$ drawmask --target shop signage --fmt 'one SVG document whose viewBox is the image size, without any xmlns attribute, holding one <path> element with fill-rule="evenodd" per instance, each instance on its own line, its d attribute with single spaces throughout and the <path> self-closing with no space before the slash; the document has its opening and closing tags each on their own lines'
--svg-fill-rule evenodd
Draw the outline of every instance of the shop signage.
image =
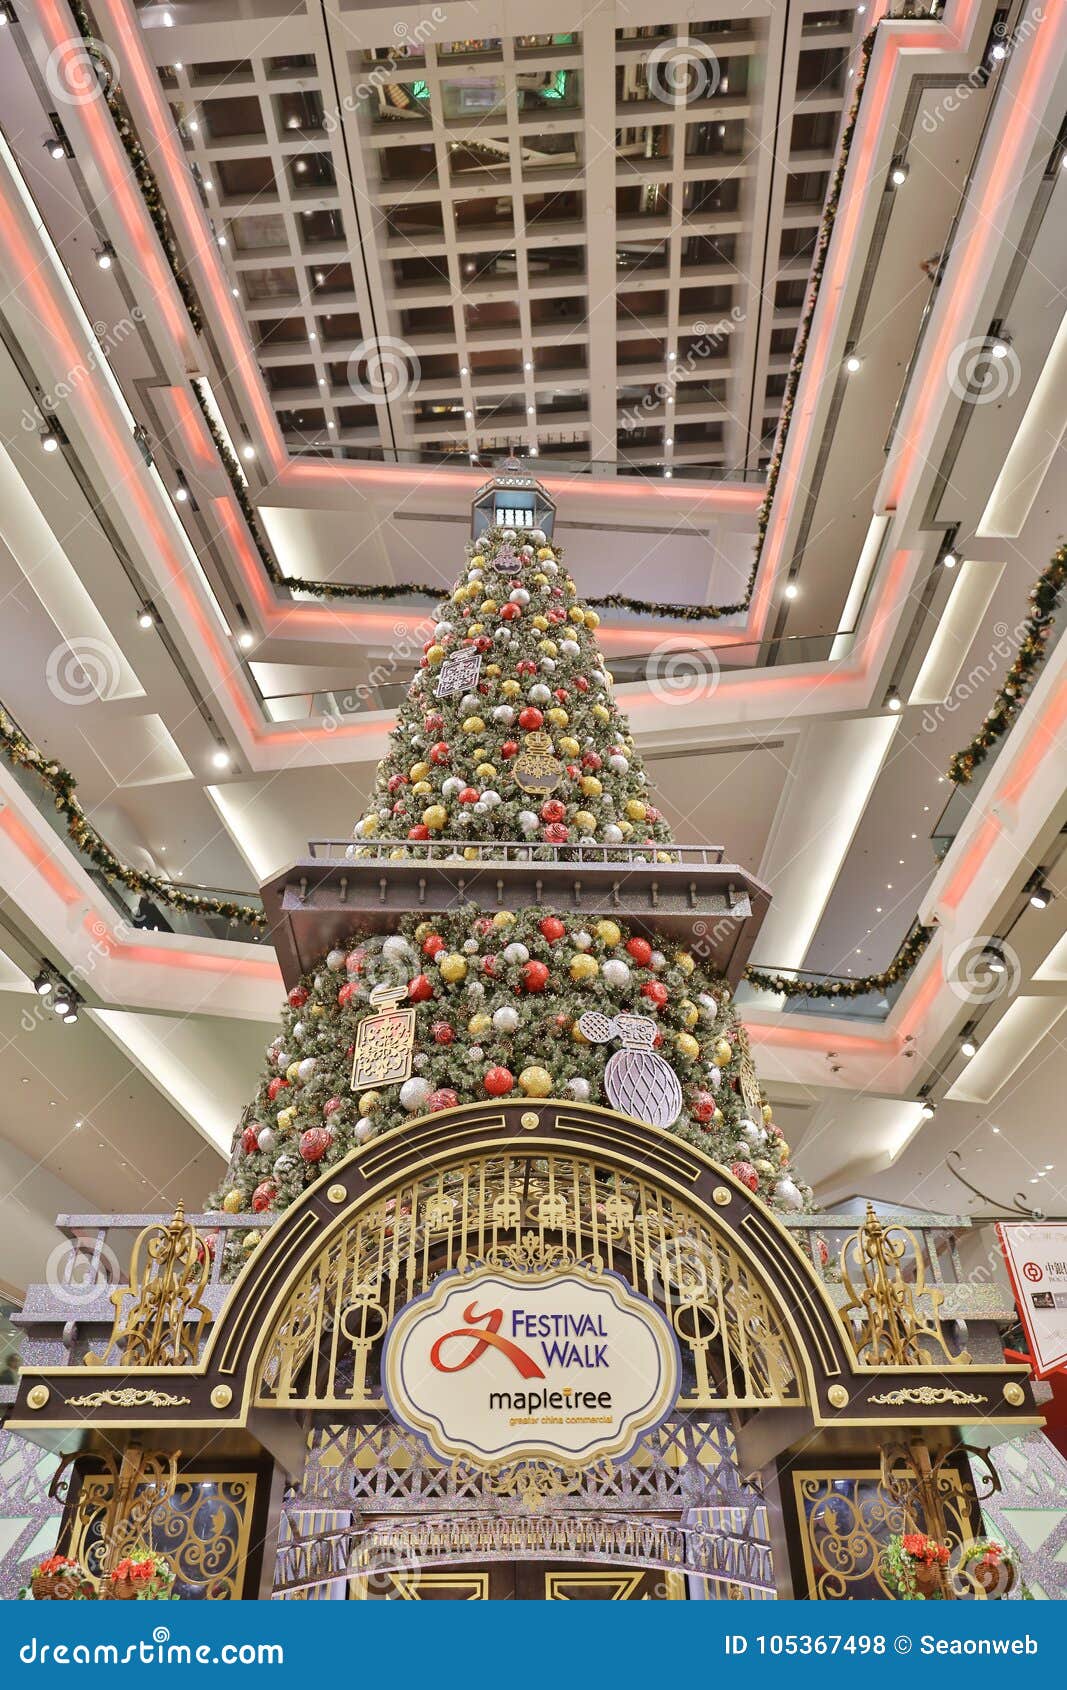
<svg viewBox="0 0 1067 1690">
<path fill-rule="evenodd" d="M 575 1265 L 534 1273 L 481 1266 L 442 1274 L 430 1290 L 403 1307 L 384 1337 L 382 1372 L 386 1397 L 397 1420 L 420 1434 L 439 1457 L 484 1467 L 533 1458 L 581 1466 L 630 1454 L 641 1434 L 659 1423 L 672 1408 L 679 1390 L 679 1351 L 672 1328 L 661 1310 L 616 1274 Z"/>
<path fill-rule="evenodd" d="M 1019 1313 L 1026 1331 L 1038 1376 L 1046 1377 L 1067 1363 L 1067 1223 L 998 1223 L 997 1228 L 1012 1284 Z"/>
</svg>

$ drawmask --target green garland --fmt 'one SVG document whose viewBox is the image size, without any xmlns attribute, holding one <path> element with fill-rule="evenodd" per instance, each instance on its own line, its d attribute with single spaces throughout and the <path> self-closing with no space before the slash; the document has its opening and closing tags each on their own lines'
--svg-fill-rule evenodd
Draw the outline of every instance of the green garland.
<svg viewBox="0 0 1067 1690">
<path fill-rule="evenodd" d="M 991 749 L 1009 730 L 1021 710 L 1047 654 L 1047 644 L 1060 598 L 1067 583 L 1067 544 L 1062 544 L 1029 593 L 1030 612 L 1025 621 L 1023 635 L 1016 657 L 981 726 L 968 745 L 954 754 L 947 769 L 948 778 L 957 785 L 968 783 Z"/>
<path fill-rule="evenodd" d="M 182 258 L 158 184 L 145 152 L 138 139 L 125 104 L 118 91 L 118 84 L 105 73 L 99 78 L 101 94 L 108 108 L 136 179 L 149 216 L 153 224 L 192 326 L 198 334 L 202 329 L 204 320 L 198 298 L 184 271 Z M 98 37 L 88 13 L 78 0 L 71 0 L 71 9 L 86 46 L 86 55 L 95 61 L 99 56 L 96 50 Z"/>
<path fill-rule="evenodd" d="M 266 930 L 267 918 L 263 910 L 231 900 L 211 897 L 188 891 L 156 876 L 135 869 L 118 858 L 86 816 L 77 797 L 77 783 L 73 775 L 54 759 L 47 758 L 27 737 L 0 705 L 0 749 L 12 766 L 32 773 L 52 792 L 56 810 L 65 818 L 68 834 L 76 849 L 110 880 L 120 882 L 137 895 L 146 895 L 183 913 L 216 916 L 259 930 Z"/>
<path fill-rule="evenodd" d="M 836 978 L 822 981 L 802 981 L 787 975 L 767 972 L 752 966 L 746 968 L 743 978 L 757 989 L 790 997 L 806 997 L 824 1000 L 838 998 L 852 999 L 874 991 L 884 991 L 895 984 L 912 970 L 930 943 L 936 929 L 917 923 L 905 938 L 891 962 L 883 972 L 851 979 Z"/>
</svg>

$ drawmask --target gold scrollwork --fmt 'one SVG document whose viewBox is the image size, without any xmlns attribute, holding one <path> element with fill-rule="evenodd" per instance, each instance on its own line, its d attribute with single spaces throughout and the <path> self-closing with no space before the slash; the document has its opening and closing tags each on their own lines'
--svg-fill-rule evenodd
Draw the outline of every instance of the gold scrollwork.
<svg viewBox="0 0 1067 1690">
<path fill-rule="evenodd" d="M 201 1301 L 209 1279 L 211 1253 L 192 1225 L 187 1222 L 180 1202 L 171 1221 L 164 1226 L 154 1223 L 143 1229 L 136 1239 L 131 1256 L 129 1283 L 111 1292 L 115 1313 L 112 1331 L 102 1355 L 87 1354 L 85 1360 L 90 1367 L 116 1359 L 127 1366 L 187 1366 L 196 1364 L 205 1328 L 214 1317 Z"/>
<path fill-rule="evenodd" d="M 856 1356 L 861 1363 L 882 1366 L 922 1365 L 945 1360 L 966 1364 L 971 1359 L 966 1351 L 953 1356 L 945 1343 L 938 1318 L 943 1293 L 926 1285 L 921 1246 L 910 1229 L 902 1226 L 885 1227 L 869 1203 L 863 1223 L 842 1245 L 840 1259 L 843 1281 L 849 1298 L 843 1309 L 845 1317 L 853 1311 L 861 1312 L 860 1328 L 852 1333 Z M 905 1279 L 901 1263 L 910 1255 L 913 1279 Z M 921 1297 L 929 1299 L 929 1313 L 919 1308 Z"/>
<path fill-rule="evenodd" d="M 116 1387 L 98 1390 L 67 1399 L 67 1407 L 90 1408 L 114 1407 L 119 1408 L 139 1408 L 146 1407 L 165 1408 L 186 1406 L 190 1403 L 190 1397 L 148 1388 Z"/>
<path fill-rule="evenodd" d="M 885 1406 L 939 1406 L 943 1405 L 978 1406 L 988 1400 L 984 1394 L 969 1393 L 954 1387 L 938 1387 L 923 1385 L 912 1387 L 903 1387 L 877 1395 L 870 1396 L 868 1400 L 872 1405 Z"/>
</svg>

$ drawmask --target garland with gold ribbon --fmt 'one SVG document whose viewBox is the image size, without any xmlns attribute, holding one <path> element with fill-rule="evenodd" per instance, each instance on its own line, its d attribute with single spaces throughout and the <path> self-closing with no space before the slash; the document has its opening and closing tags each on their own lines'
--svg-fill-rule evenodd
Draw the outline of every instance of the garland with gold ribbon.
<svg viewBox="0 0 1067 1690">
<path fill-rule="evenodd" d="M 136 895 L 149 897 L 183 913 L 219 917 L 258 931 L 266 930 L 267 918 L 263 910 L 237 901 L 198 893 L 179 887 L 155 875 L 140 871 L 120 859 L 89 821 L 77 797 L 77 783 L 74 776 L 56 760 L 43 755 L 0 705 L 0 750 L 14 768 L 30 772 L 52 793 L 56 810 L 64 817 L 67 833 L 78 852 L 85 857 L 109 880 L 119 882 Z"/>
</svg>

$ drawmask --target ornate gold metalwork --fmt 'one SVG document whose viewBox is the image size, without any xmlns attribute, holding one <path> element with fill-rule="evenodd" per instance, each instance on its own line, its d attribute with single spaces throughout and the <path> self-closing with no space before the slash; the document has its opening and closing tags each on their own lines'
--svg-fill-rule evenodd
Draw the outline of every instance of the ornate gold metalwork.
<svg viewBox="0 0 1067 1690">
<path fill-rule="evenodd" d="M 951 1403 L 962 1407 L 979 1406 L 988 1400 L 985 1395 L 969 1393 L 953 1387 L 938 1387 L 923 1385 L 914 1387 L 900 1388 L 877 1395 L 873 1395 L 868 1399 L 871 1404 L 881 1406 L 939 1406 Z"/>
<path fill-rule="evenodd" d="M 136 1239 L 131 1257 L 129 1285 L 113 1290 L 110 1299 L 116 1310 L 112 1331 L 102 1355 L 86 1354 L 87 1366 L 121 1363 L 133 1366 L 187 1366 L 196 1364 L 205 1328 L 214 1316 L 201 1302 L 210 1272 L 210 1253 L 192 1225 L 185 1220 L 183 1205 L 179 1202 L 172 1220 L 165 1226 L 153 1224 L 143 1229 Z M 123 1314 L 127 1299 L 133 1299 L 130 1308 Z"/>
<path fill-rule="evenodd" d="M 487 1471 L 485 1488 L 491 1495 L 515 1499 L 530 1509 L 540 1508 L 549 1502 L 573 1495 L 585 1487 L 587 1469 L 538 1461 L 523 1461 Z M 607 1475 L 613 1468 L 611 1462 L 602 1462 L 597 1467 Z"/>
<path fill-rule="evenodd" d="M 152 1407 L 175 1407 L 188 1405 L 191 1400 L 188 1395 L 179 1395 L 149 1388 L 122 1387 L 102 1389 L 76 1397 L 67 1398 L 68 1406 L 96 1408 L 106 1407 L 129 1408 Z"/>
<path fill-rule="evenodd" d="M 150 1524 L 157 1514 L 164 1512 L 174 1493 L 177 1477 L 178 1454 L 147 1451 L 134 1441 L 119 1453 L 108 1451 L 93 1459 L 101 1461 L 103 1472 L 86 1474 L 78 1492 L 70 1553 L 99 1578 L 107 1578 L 124 1555 L 150 1539 Z M 60 1483 L 65 1469 L 76 1456 L 65 1457 L 53 1480 L 53 1492 Z"/>
<path fill-rule="evenodd" d="M 551 736 L 543 730 L 538 730 L 526 734 L 524 748 L 512 764 L 512 775 L 516 784 L 525 792 L 543 796 L 552 791 L 559 783 L 564 771 L 564 765 L 555 757 Z"/>
<path fill-rule="evenodd" d="M 842 1246 L 840 1260 L 843 1281 L 849 1298 L 842 1312 L 863 1311 L 859 1331 L 851 1333 L 858 1361 L 881 1366 L 923 1365 L 942 1360 L 963 1363 L 971 1361 L 968 1352 L 952 1355 L 942 1335 L 938 1315 L 944 1294 L 926 1284 L 920 1244 L 910 1229 L 902 1226 L 884 1227 L 870 1203 L 864 1221 Z M 906 1280 L 901 1265 L 908 1258 L 914 1277 Z M 919 1309 L 918 1301 L 925 1296 L 929 1301 L 929 1314 Z"/>
<path fill-rule="evenodd" d="M 896 1593 L 883 1576 L 883 1552 L 891 1536 L 917 1528 L 936 1534 L 927 1517 L 908 1505 L 908 1498 L 886 1487 L 876 1467 L 846 1467 L 836 1464 L 824 1471 L 792 1474 L 807 1586 L 806 1596 L 816 1600 L 894 1598 Z M 971 1536 L 971 1500 L 956 1468 L 943 1469 L 939 1528 L 954 1555 Z"/>
<path fill-rule="evenodd" d="M 407 984 L 391 985 L 383 983 L 375 987 L 370 994 L 372 1004 L 382 1006 L 382 1012 L 362 1019 L 356 1030 L 351 1086 L 352 1090 L 359 1091 L 371 1086 L 400 1084 L 411 1076 L 413 1063 L 416 1011 L 413 1006 L 399 1008 L 400 1001 L 407 995 Z"/>
<path fill-rule="evenodd" d="M 132 1495 L 137 1514 L 133 1535 L 122 1534 L 123 1545 L 116 1556 L 108 1553 L 112 1530 L 109 1520 L 114 1479 L 112 1473 L 86 1475 L 79 1497 L 71 1554 L 78 1556 L 93 1573 L 103 1577 L 132 1544 L 144 1544 L 169 1558 L 181 1594 L 219 1600 L 242 1597 L 246 1562 L 251 1549 L 252 1520 L 258 1480 L 256 1474 L 237 1474 L 200 1467 L 182 1473 L 165 1494 L 151 1482 L 149 1474 Z"/>
<path fill-rule="evenodd" d="M 785 1319 L 759 1272 L 733 1239 L 716 1231 L 705 1213 L 654 1183 L 639 1167 L 615 1171 L 588 1154 L 515 1144 L 460 1156 L 452 1167 L 424 1166 L 398 1184 L 390 1195 L 347 1217 L 301 1273 L 268 1331 L 255 1382 L 255 1401 L 272 1407 L 383 1407 L 377 1383 L 377 1345 L 393 1315 L 445 1271 L 477 1260 L 498 1267 L 564 1266 L 581 1260 L 615 1272 L 664 1309 L 679 1338 L 687 1387 L 679 1406 L 720 1408 L 799 1404 L 805 1400 L 803 1377 Z"/>
</svg>

